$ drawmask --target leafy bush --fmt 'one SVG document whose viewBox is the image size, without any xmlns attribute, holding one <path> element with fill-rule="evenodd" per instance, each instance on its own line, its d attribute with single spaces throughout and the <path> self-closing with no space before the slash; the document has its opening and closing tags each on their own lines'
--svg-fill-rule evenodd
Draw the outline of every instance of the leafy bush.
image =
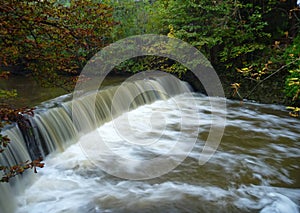
<svg viewBox="0 0 300 213">
<path fill-rule="evenodd" d="M 59 74 L 77 75 L 86 62 L 86 61 L 103 47 L 111 42 L 111 31 L 115 23 L 112 16 L 112 9 L 110 6 L 90 0 L 61 1 L 51 0 L 7 0 L 0 3 L 0 45 L 1 49 L 0 54 L 0 78 L 7 78 L 9 73 L 8 70 L 13 70 L 17 67 L 27 70 L 33 71 L 34 75 L 41 84 L 62 87 L 68 90 L 70 81 L 69 79 L 63 80 Z M 25 108 L 21 109 L 14 109 L 7 105 L 3 104 L 6 99 L 16 96 L 16 90 L 0 90 L 0 149 L 0 153 L 4 153 L 11 140 L 6 136 L 1 134 L 1 131 L 5 124 L 15 123 L 19 126 L 25 123 L 23 113 L 32 115 L 33 111 Z M 3 173 L 0 176 L 0 182 L 8 182 L 10 178 L 23 173 L 26 169 L 33 168 L 36 173 L 35 167 L 43 167 L 42 159 L 37 159 L 31 162 L 20 162 L 16 165 L 0 165 L 0 171 Z"/>
<path fill-rule="evenodd" d="M 292 45 L 291 45 L 286 49 L 285 54 L 286 63 L 291 65 L 288 67 L 290 75 L 287 77 L 285 90 L 287 97 L 291 98 L 295 102 L 300 100 L 300 35 L 298 35 L 294 40 Z"/>
<path fill-rule="evenodd" d="M 0 44 L 1 48 L 0 57 L 0 68 L 5 69 L 11 65 L 20 65 L 26 70 L 31 70 L 44 81 L 50 81 L 53 86 L 57 86 L 59 78 L 56 73 L 78 74 L 88 59 L 110 42 L 110 33 L 114 23 L 112 17 L 112 8 L 104 4 L 98 3 L 94 3 L 94 1 L 78 0 L 62 4 L 52 0 L 7 0 L 0 3 Z M 63 82 L 59 85 L 63 87 Z"/>
</svg>

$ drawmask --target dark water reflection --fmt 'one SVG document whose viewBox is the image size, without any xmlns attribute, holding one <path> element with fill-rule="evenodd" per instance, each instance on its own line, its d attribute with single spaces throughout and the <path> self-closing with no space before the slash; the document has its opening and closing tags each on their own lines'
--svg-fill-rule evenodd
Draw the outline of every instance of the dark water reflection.
<svg viewBox="0 0 300 213">
<path fill-rule="evenodd" d="M 14 98 L 9 100 L 4 101 L 11 104 L 15 107 L 33 107 L 38 105 L 42 102 L 55 98 L 64 94 L 68 93 L 67 91 L 61 88 L 55 87 L 45 87 L 41 86 L 39 82 L 35 80 L 32 76 L 11 75 L 8 79 L 0 79 L 0 89 L 4 89 L 8 90 L 17 89 L 18 96 Z M 119 83 L 123 81 L 129 76 L 107 76 L 101 86 L 105 86 L 114 84 Z M 70 78 L 69 76 L 64 78 Z"/>
</svg>

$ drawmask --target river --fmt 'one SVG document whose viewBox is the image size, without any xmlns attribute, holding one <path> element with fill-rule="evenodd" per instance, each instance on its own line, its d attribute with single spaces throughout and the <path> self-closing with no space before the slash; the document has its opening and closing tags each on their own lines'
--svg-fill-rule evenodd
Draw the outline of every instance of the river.
<svg viewBox="0 0 300 213">
<path fill-rule="evenodd" d="M 98 126 L 94 130 L 81 134 L 72 133 L 60 136 L 71 141 L 60 150 L 57 146 L 46 148 L 50 153 L 45 160 L 45 168 L 39 169 L 37 174 L 30 174 L 25 179 L 26 186 L 21 188 L 12 199 L 14 204 L 6 208 L 19 213 L 32 213 L 47 212 L 51 213 L 74 212 L 174 212 L 260 212 L 264 213 L 283 212 L 299 212 L 300 198 L 300 127 L 299 120 L 289 116 L 284 106 L 226 100 L 226 109 L 212 109 L 209 97 L 194 92 L 191 96 L 182 91 L 167 98 L 162 98 L 137 106 Z M 138 159 L 140 164 L 147 163 L 149 159 L 169 154 L 175 162 L 181 162 L 168 172 L 153 178 L 137 180 L 122 178 L 122 174 L 137 174 L 143 170 L 143 165 L 130 165 L 131 159 Z M 212 110 L 216 110 L 214 120 L 222 119 L 222 115 L 226 114 L 226 123 L 223 136 L 216 152 L 203 166 L 198 163 L 212 124 Z M 93 146 L 100 137 L 114 154 L 129 160 L 122 162 L 106 154 L 102 155 L 93 154 Z M 193 144 L 192 151 L 183 151 L 185 144 Z M 51 123 L 50 115 L 42 117 L 45 112 L 41 112 L 40 122 L 47 117 Z M 68 109 L 62 100 L 58 99 L 64 109 Z M 65 124 L 55 124 L 60 128 L 67 128 Z M 16 132 L 8 132 L 12 136 L 17 137 Z M 104 168 L 101 166 L 101 162 L 105 162 Z"/>
</svg>

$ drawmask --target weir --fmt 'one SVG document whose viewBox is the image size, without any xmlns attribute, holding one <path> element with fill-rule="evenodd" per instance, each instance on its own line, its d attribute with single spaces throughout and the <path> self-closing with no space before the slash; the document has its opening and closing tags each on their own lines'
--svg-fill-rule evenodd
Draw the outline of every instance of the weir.
<svg viewBox="0 0 300 213">
<path fill-rule="evenodd" d="M 91 92 L 76 100 L 70 100 L 66 102 L 56 103 L 54 107 L 38 109 L 33 117 L 28 117 L 29 124 L 26 130 L 22 130 L 16 125 L 4 131 L 2 134 L 8 136 L 11 141 L 7 149 L 0 156 L 0 165 L 12 166 L 19 163 L 36 159 L 40 156 L 44 158 L 50 153 L 57 151 L 61 152 L 70 145 L 77 142 L 79 137 L 124 113 L 143 105 L 152 103 L 158 100 L 165 100 L 175 95 L 190 92 L 190 88 L 187 83 L 181 81 L 170 75 L 160 75 L 160 76 L 123 82 L 121 85 L 111 87 L 98 91 Z M 20 193 L 22 182 L 22 177 L 20 176 L 12 179 L 10 183 L 4 183 L 0 184 L 1 195 L 0 200 L 0 213 L 13 212 L 15 207 L 14 201 L 14 195 Z M 95 107 L 90 107 L 94 104 Z M 74 116 L 74 111 L 77 116 Z M 24 172 L 29 173 L 30 171 Z"/>
<path fill-rule="evenodd" d="M 153 77 L 141 75 L 138 79 L 130 79 L 117 87 L 103 88 L 97 92 L 75 90 L 72 95 L 65 95 L 37 106 L 34 117 L 28 117 L 28 131 L 18 127 L 6 128 L 5 132 L 13 141 L 1 157 L 1 162 L 12 165 L 21 161 L 29 160 L 42 155 L 45 159 L 45 168 L 39 170 L 37 175 L 28 170 L 24 175 L 12 178 L 10 183 L 0 183 L 0 213 L 32 213 L 49 212 L 53 213 L 70 212 L 234 212 L 260 212 L 265 213 L 282 212 L 292 212 L 299 213 L 300 192 L 299 187 L 299 172 L 300 140 L 299 120 L 290 117 L 283 106 L 246 102 L 241 106 L 239 101 L 226 100 L 227 111 L 220 107 L 211 108 L 211 101 L 220 102 L 224 99 L 210 97 L 197 93 L 189 94 L 188 85 L 170 76 L 162 75 Z M 211 132 L 212 119 L 219 123 L 226 112 L 226 127 L 220 144 L 213 156 L 205 165 L 199 165 L 207 139 L 207 135 Z M 170 161 L 155 161 L 164 158 Z M 76 93 L 81 95 L 75 101 Z M 142 179 L 150 176 L 155 178 Z"/>
</svg>

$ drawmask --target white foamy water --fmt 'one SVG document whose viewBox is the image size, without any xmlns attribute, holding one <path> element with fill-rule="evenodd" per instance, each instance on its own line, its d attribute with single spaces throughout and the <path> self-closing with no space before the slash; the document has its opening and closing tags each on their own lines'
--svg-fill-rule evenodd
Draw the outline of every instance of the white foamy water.
<svg viewBox="0 0 300 213">
<path fill-rule="evenodd" d="M 202 167 L 198 163 L 211 123 L 211 110 L 208 98 L 200 95 L 196 94 L 192 104 L 189 96 L 181 95 L 165 101 L 158 101 L 149 105 L 142 106 L 105 124 L 94 131 L 80 137 L 78 142 L 68 147 L 63 153 L 51 153 L 45 161 L 46 167 L 39 170 L 26 190 L 17 197 L 18 213 L 27 213 L 98 212 L 256 212 L 268 213 L 299 212 L 300 194 L 299 164 L 300 154 L 300 138 L 299 121 L 288 117 L 280 107 L 270 105 L 246 104 L 239 106 L 237 102 L 228 102 L 228 112 L 227 123 L 223 139 L 216 154 Z M 124 179 L 107 174 L 102 168 L 114 174 L 125 175 L 144 173 L 148 171 L 144 169 L 151 160 L 159 156 L 169 156 L 175 168 L 163 175 L 152 179 L 138 181 Z M 186 156 L 190 144 L 194 145 L 192 151 Z M 165 165 L 161 165 L 157 170 L 163 170 Z M 218 109 L 220 114 L 224 113 L 223 109 Z M 176 165 L 183 160 L 182 164 Z"/>
</svg>

